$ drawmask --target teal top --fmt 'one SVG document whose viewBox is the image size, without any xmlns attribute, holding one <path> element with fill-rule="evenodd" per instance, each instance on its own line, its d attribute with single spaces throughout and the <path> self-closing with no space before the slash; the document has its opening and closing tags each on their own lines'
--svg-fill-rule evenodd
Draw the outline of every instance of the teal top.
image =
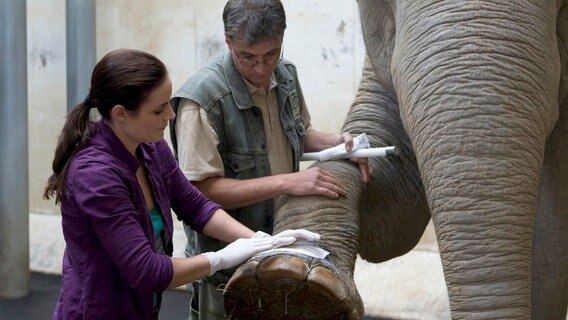
<svg viewBox="0 0 568 320">
<path fill-rule="evenodd" d="M 155 206 L 150 212 L 150 216 L 152 224 L 153 229 L 154 237 L 157 237 L 161 232 L 163 228 L 164 224 L 160 214 L 158 210 L 157 210 Z M 155 308 L 158 302 L 158 294 L 155 292 L 153 292 L 153 305 Z M 160 245 L 163 247 L 163 244 Z"/>
<path fill-rule="evenodd" d="M 153 228 L 154 236 L 156 236 L 162 231 L 164 224 L 160 214 L 158 210 L 157 210 L 155 206 L 151 211 L 150 209 L 150 215 Z"/>
</svg>

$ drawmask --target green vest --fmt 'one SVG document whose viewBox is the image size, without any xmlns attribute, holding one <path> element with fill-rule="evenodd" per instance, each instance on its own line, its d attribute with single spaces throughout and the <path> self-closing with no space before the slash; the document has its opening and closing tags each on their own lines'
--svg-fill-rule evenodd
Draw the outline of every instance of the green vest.
<svg viewBox="0 0 568 320">
<path fill-rule="evenodd" d="M 190 99 L 202 107 L 208 113 L 208 118 L 217 134 L 219 141 L 218 150 L 223 160 L 225 178 L 248 179 L 272 175 L 266 148 L 266 141 L 261 109 L 255 106 L 246 84 L 233 64 L 231 53 L 227 51 L 193 76 L 175 93 L 171 101 L 171 105 L 176 113 L 180 99 Z M 293 151 L 294 171 L 299 171 L 299 160 L 303 152 L 303 138 L 305 131 L 299 103 L 302 93 L 298 80 L 295 65 L 283 59 L 275 68 L 275 78 L 277 82 L 277 99 L 281 123 Z M 273 224 L 273 200 L 269 199 L 246 207 L 226 211 L 233 217 L 254 231 L 261 230 L 271 235 Z M 198 234 L 196 254 L 211 251 L 216 251 L 224 247 L 227 243 L 203 236 Z M 234 270 L 217 271 L 217 281 L 226 282 Z M 171 136 L 173 147 L 177 151 L 175 119 L 170 124 Z"/>
</svg>

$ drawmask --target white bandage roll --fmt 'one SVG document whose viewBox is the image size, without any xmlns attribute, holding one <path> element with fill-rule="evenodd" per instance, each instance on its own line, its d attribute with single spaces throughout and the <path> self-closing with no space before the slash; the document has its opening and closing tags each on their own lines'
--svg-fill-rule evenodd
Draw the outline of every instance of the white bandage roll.
<svg viewBox="0 0 568 320">
<path fill-rule="evenodd" d="M 372 148 L 362 149 L 356 150 L 350 153 L 344 154 L 339 154 L 334 157 L 330 158 L 326 155 L 322 156 L 321 152 L 304 153 L 302 157 L 301 156 L 301 161 L 323 161 L 331 159 L 347 159 L 353 157 L 361 158 L 366 157 L 382 157 L 390 155 L 396 155 L 397 151 L 395 146 L 388 146 L 390 147 Z"/>
</svg>

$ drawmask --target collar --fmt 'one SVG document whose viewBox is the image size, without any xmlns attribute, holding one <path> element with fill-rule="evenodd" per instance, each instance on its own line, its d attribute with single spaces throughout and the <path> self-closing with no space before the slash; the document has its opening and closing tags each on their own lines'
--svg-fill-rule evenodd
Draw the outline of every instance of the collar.
<svg viewBox="0 0 568 320">
<path fill-rule="evenodd" d="M 259 91 L 263 90 L 263 88 L 256 86 L 243 77 L 243 80 L 247 86 L 247 87 L 249 94 L 253 95 Z M 273 75 L 271 77 L 269 87 L 269 92 L 277 86 L 277 83 L 275 79 L 274 72 Z"/>
</svg>

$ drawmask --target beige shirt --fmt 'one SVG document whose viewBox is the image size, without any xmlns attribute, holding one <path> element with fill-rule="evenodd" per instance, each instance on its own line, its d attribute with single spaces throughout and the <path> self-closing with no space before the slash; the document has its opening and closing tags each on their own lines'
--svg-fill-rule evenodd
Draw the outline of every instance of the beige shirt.
<svg viewBox="0 0 568 320">
<path fill-rule="evenodd" d="M 222 160 L 217 148 L 219 144 L 218 136 L 208 120 L 206 111 L 193 101 L 186 99 L 182 99 L 178 107 L 176 126 L 179 165 L 183 172 L 190 181 L 202 181 L 207 178 L 217 176 L 224 177 L 224 169 Z M 293 150 L 282 127 L 278 112 L 276 82 L 273 75 L 268 95 L 262 88 L 257 87 L 245 80 L 249 91 L 252 97 L 254 104 L 262 110 L 268 157 L 273 175 L 293 172 Z M 306 132 L 311 128 L 310 121 L 310 116 L 304 101 L 299 101 Z"/>
</svg>

